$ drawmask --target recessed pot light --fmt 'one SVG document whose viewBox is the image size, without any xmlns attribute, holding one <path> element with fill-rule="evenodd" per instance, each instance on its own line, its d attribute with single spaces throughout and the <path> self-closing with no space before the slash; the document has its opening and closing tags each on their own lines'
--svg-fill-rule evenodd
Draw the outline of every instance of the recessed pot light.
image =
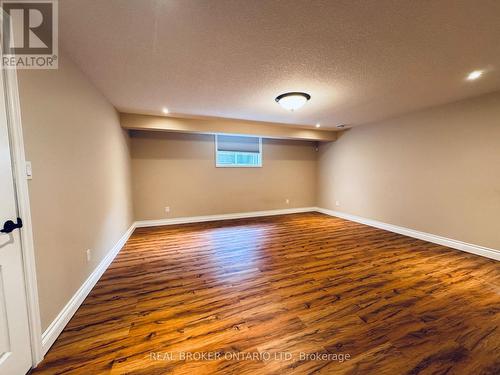
<svg viewBox="0 0 500 375">
<path fill-rule="evenodd" d="M 468 74 L 467 79 L 468 80 L 470 81 L 475 80 L 479 78 L 483 75 L 483 71 L 481 70 L 475 70 Z"/>
<path fill-rule="evenodd" d="M 320 128 L 321 124 L 320 123 L 316 123 L 315 127 L 318 128 Z"/>
<path fill-rule="evenodd" d="M 168 114 L 169 112 L 168 108 L 164 107 L 163 107 L 162 111 L 164 114 Z"/>
<path fill-rule="evenodd" d="M 274 100 L 279 103 L 282 107 L 292 112 L 302 107 L 311 97 L 309 94 L 302 92 L 290 92 L 279 95 Z"/>
</svg>

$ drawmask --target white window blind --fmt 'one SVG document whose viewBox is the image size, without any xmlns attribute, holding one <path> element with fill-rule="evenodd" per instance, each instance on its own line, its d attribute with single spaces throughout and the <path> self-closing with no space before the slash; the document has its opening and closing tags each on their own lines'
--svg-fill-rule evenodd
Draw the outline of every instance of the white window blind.
<svg viewBox="0 0 500 375">
<path fill-rule="evenodd" d="M 225 135 L 216 135 L 216 167 L 262 167 L 262 162 L 261 151 L 262 149 L 260 136 L 259 137 Z"/>
</svg>

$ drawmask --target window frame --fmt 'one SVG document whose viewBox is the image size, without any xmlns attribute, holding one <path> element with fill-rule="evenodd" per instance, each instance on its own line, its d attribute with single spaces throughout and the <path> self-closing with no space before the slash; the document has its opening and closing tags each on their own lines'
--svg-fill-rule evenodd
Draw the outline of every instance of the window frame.
<svg viewBox="0 0 500 375">
<path fill-rule="evenodd" d="M 263 164 L 262 137 L 249 135 L 232 134 L 222 133 L 214 134 L 214 139 L 215 149 L 214 153 L 215 159 L 215 167 L 218 168 L 262 168 Z M 259 164 L 255 165 L 248 165 L 226 164 L 219 164 L 217 155 L 218 153 L 218 135 L 243 137 L 258 138 L 259 146 Z"/>
</svg>

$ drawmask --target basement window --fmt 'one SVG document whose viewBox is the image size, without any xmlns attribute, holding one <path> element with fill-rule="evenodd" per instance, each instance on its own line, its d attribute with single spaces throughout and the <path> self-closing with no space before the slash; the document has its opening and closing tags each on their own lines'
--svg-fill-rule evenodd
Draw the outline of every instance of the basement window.
<svg viewBox="0 0 500 375">
<path fill-rule="evenodd" d="M 262 138 L 258 137 L 245 136 L 223 135 L 218 134 L 215 136 L 216 160 L 216 167 L 262 167 Z"/>
</svg>

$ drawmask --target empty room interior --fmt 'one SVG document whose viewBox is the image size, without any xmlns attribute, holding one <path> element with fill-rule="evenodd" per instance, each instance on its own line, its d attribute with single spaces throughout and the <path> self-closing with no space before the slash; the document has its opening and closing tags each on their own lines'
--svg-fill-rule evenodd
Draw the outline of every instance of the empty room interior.
<svg viewBox="0 0 500 375">
<path fill-rule="evenodd" d="M 0 214 L 0 375 L 41 374 L 500 374 L 500 2 L 495 0 L 392 1 L 244 0 L 44 0 L 35 1 L 2 1 L 2 99 L 0 107 Z"/>
</svg>

